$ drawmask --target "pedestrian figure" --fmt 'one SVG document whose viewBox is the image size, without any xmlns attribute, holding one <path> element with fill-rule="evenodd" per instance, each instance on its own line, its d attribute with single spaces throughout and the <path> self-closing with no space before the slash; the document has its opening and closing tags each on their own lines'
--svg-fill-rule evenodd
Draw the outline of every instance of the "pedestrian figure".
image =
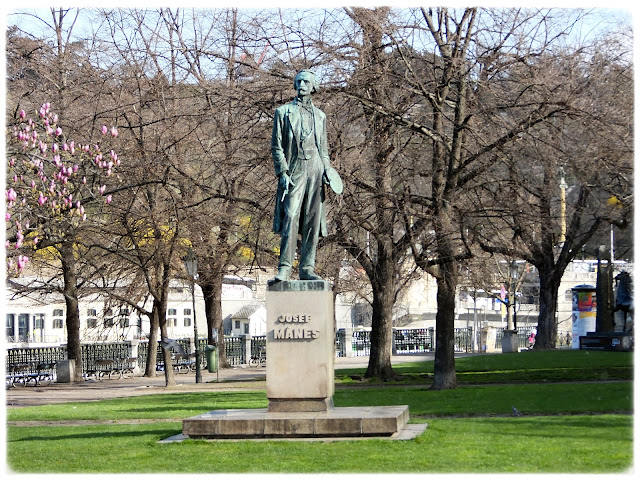
<svg viewBox="0 0 640 480">
<path fill-rule="evenodd" d="M 529 348 L 529 349 L 533 349 L 533 348 L 535 341 L 535 333 L 533 332 L 531 332 L 528 338 Z"/>
</svg>

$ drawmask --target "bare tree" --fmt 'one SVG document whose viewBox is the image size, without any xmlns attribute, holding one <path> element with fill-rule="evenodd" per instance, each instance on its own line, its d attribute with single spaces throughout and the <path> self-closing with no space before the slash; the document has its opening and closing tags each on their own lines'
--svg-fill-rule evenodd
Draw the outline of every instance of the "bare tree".
<svg viewBox="0 0 640 480">
<path fill-rule="evenodd" d="M 523 68 L 538 71 L 548 87 L 563 91 L 567 106 L 565 114 L 534 129 L 529 136 L 522 138 L 505 150 L 494 170 L 497 189 L 486 185 L 478 198 L 485 214 L 479 216 L 473 228 L 484 250 L 518 256 L 536 267 L 540 284 L 540 306 L 535 349 L 555 349 L 557 333 L 556 310 L 560 281 L 568 264 L 581 252 L 589 239 L 604 229 L 607 234 L 613 223 L 623 229 L 628 224 L 632 202 L 632 110 L 628 101 L 633 85 L 632 70 L 626 44 L 605 36 L 592 47 L 577 53 L 571 50 L 540 58 Z M 520 80 L 523 73 L 512 70 L 512 78 Z"/>
</svg>

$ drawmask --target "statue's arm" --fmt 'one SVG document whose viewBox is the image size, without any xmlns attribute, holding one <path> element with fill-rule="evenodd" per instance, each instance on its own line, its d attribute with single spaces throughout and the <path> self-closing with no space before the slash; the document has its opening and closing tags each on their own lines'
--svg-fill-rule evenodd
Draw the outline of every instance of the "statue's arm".
<svg viewBox="0 0 640 480">
<path fill-rule="evenodd" d="M 289 166 L 284 154 L 283 138 L 284 122 L 284 112 L 280 109 L 276 109 L 274 117 L 271 144 L 272 156 L 274 164 L 275 172 L 278 177 L 284 172 L 289 171 Z"/>
<path fill-rule="evenodd" d="M 323 115 L 322 124 L 322 129 L 320 145 L 320 156 L 322 160 L 325 170 L 330 167 L 330 159 L 328 149 L 327 131 L 326 122 L 326 117 L 327 116 Z"/>
</svg>

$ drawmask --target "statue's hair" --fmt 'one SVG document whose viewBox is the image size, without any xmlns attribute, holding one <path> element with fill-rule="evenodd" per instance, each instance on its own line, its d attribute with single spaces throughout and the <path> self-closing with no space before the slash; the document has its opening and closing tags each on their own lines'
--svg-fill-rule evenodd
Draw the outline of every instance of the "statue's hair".
<svg viewBox="0 0 640 480">
<path fill-rule="evenodd" d="M 312 92 L 310 93 L 315 93 L 318 89 L 318 83 L 316 75 L 313 71 L 306 69 L 304 69 L 297 73 L 296 77 L 294 78 L 294 82 L 293 82 L 295 91 L 296 90 L 298 90 L 298 84 L 299 76 L 303 73 L 308 73 L 311 75 L 312 87 Z"/>
</svg>

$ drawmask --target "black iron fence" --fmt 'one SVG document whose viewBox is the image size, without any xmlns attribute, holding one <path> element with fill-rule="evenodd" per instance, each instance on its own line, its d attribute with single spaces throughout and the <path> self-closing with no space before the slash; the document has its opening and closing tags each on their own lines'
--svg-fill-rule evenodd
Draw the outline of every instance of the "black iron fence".
<svg viewBox="0 0 640 480">
<path fill-rule="evenodd" d="M 137 344 L 137 351 L 134 356 L 134 348 L 131 342 L 103 343 L 82 344 L 83 371 L 96 370 L 96 360 L 112 359 L 117 362 L 136 356 L 139 369 L 145 371 L 149 346 L 148 342 L 142 341 Z M 419 328 L 417 329 L 393 329 L 393 354 L 398 355 L 431 352 L 435 351 L 435 328 Z M 26 364 L 32 365 L 35 370 L 40 363 L 54 363 L 67 358 L 67 346 L 50 347 L 11 348 L 6 351 L 6 365 Z M 259 356 L 260 349 L 266 346 L 266 336 L 242 337 L 230 337 L 224 337 L 224 346 L 227 360 L 231 366 L 248 364 L 251 358 Z M 335 334 L 336 357 L 346 357 L 351 349 L 351 356 L 370 356 L 370 331 L 353 331 L 349 339 L 344 329 L 339 329 Z M 471 352 L 473 348 L 473 330 L 469 328 L 454 329 L 454 347 L 456 352 Z M 520 348 L 529 348 L 528 337 L 531 331 L 531 327 L 518 327 L 518 342 Z M 206 368 L 206 358 L 204 354 L 207 344 L 207 339 L 199 339 L 200 360 L 202 368 Z M 177 340 L 183 351 L 189 353 L 193 351 L 191 338 Z M 162 348 L 158 342 L 157 349 L 156 369 L 163 368 Z M 495 347 L 499 352 L 503 335 L 502 329 L 497 329 Z M 559 331 L 559 338 L 566 333 Z"/>
</svg>

